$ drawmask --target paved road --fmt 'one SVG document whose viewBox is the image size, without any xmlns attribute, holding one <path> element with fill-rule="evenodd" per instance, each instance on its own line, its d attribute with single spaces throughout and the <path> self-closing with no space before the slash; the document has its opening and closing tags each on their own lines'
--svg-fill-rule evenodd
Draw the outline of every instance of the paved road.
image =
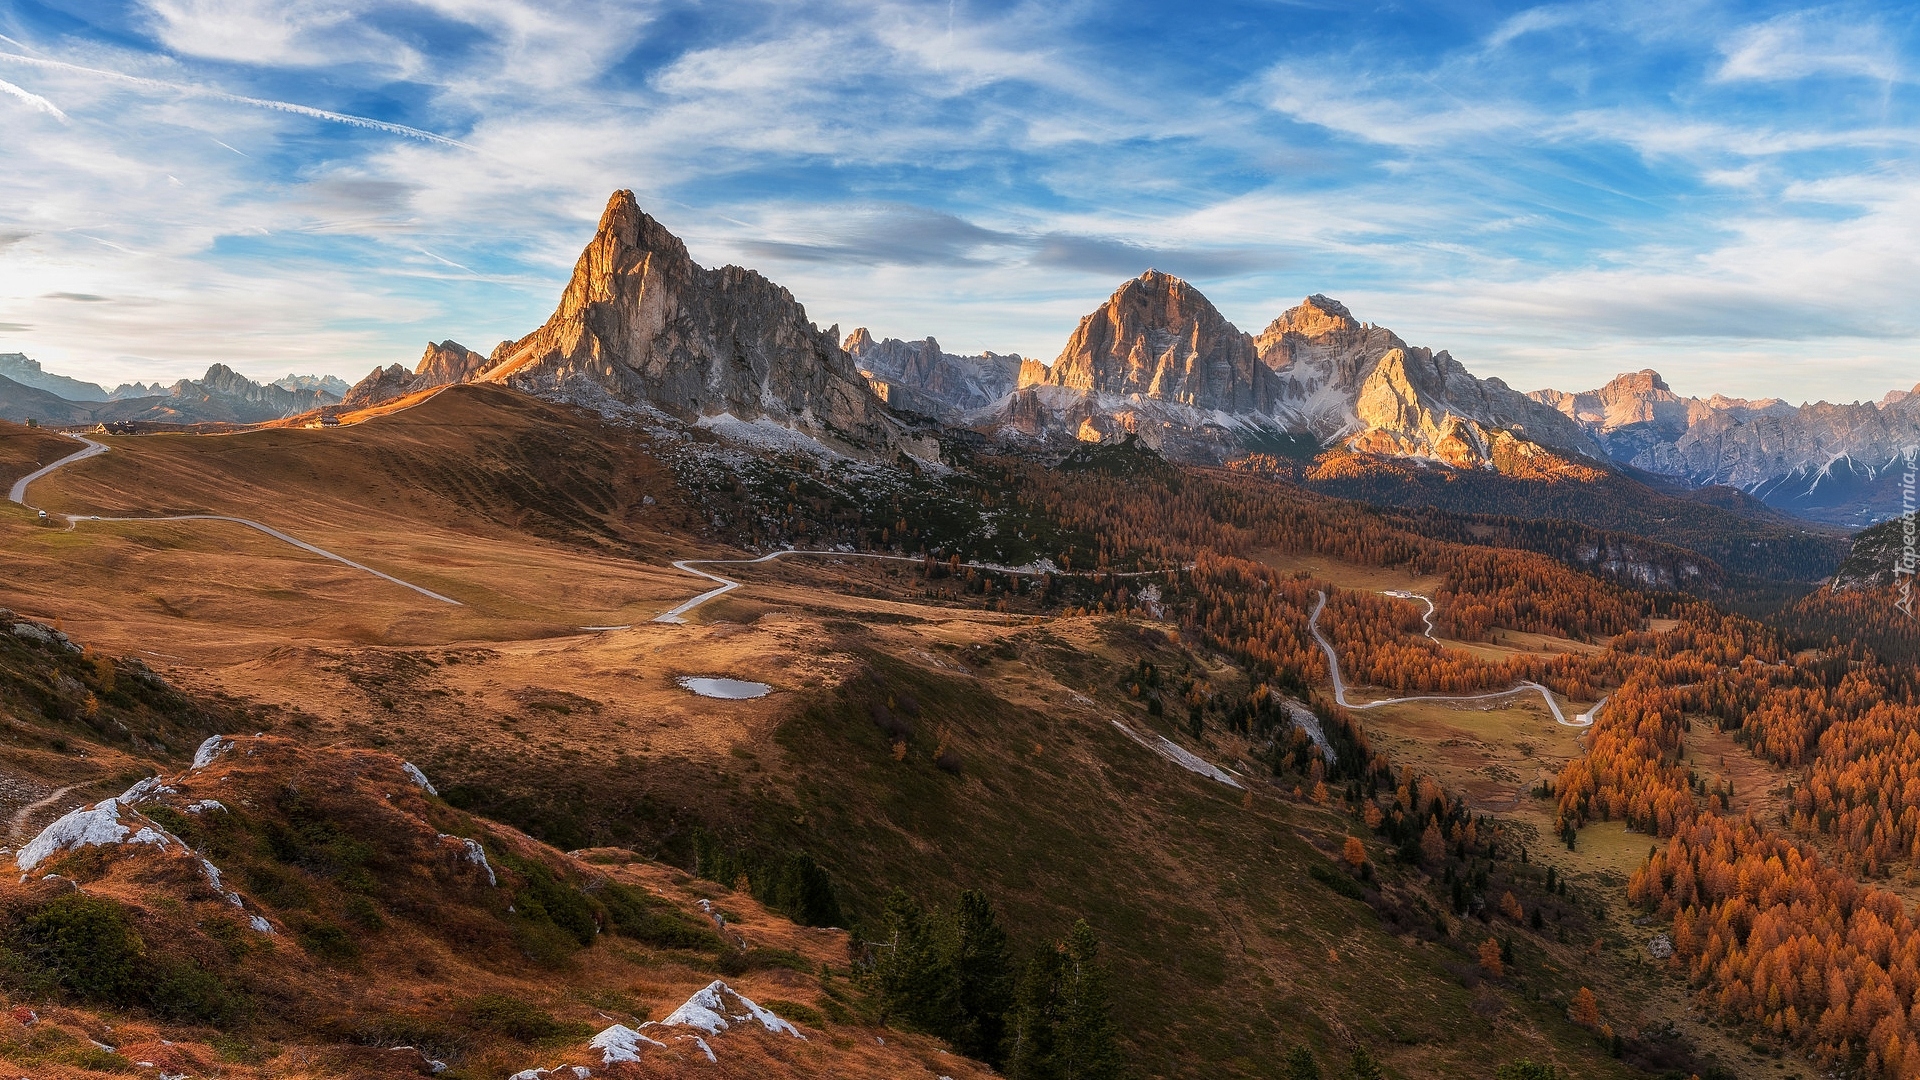
<svg viewBox="0 0 1920 1080">
<path fill-rule="evenodd" d="M 372 575 L 446 604 L 461 606 L 461 602 L 403 580 L 294 537 L 257 521 L 224 515 L 189 514 L 166 516 L 132 516 L 62 515 L 72 528 L 80 521 L 130 522 L 215 521 L 244 525 L 302 550 Z M 13 485 L 9 494 L 10 501 L 32 509 L 39 509 L 26 502 L 27 489 L 31 483 L 66 465 L 108 452 L 108 445 L 76 435 L 69 435 L 88 445 L 85 449 L 61 459 L 22 478 Z"/>
<path fill-rule="evenodd" d="M 786 556 L 827 556 L 845 558 L 859 558 L 916 563 L 925 563 L 924 557 L 830 550 L 787 549 L 748 559 L 694 559 L 675 561 L 671 566 L 684 572 L 718 583 L 719 587 L 700 594 L 655 618 L 655 622 L 680 624 L 685 622 L 683 616 L 704 604 L 740 587 L 741 583 L 695 568 L 696 565 L 751 565 L 764 563 Z M 989 563 L 963 562 L 964 567 L 1023 576 L 1037 577 L 1050 572 L 1057 576 L 1140 577 L 1164 574 L 1165 570 L 1128 572 L 1110 574 L 1100 571 L 1068 571 L 1010 568 Z"/>
<path fill-rule="evenodd" d="M 107 452 L 109 448 L 104 444 L 76 435 L 67 436 L 86 444 L 85 448 L 41 468 L 17 480 L 10 489 L 9 500 L 14 503 L 26 506 L 25 498 L 28 487 L 33 482 L 63 466 Z"/>
<path fill-rule="evenodd" d="M 1431 599 L 1421 594 L 1398 590 L 1386 590 L 1385 595 L 1402 599 L 1417 599 L 1425 603 L 1427 609 L 1424 616 L 1425 628 L 1424 635 L 1430 639 L 1436 640 L 1434 633 L 1433 617 L 1435 613 L 1435 605 Z"/>
<path fill-rule="evenodd" d="M 1328 659 L 1337 703 L 1351 710 L 1365 710 L 1402 703 L 1422 701 L 1474 701 L 1495 699 L 1538 691 L 1559 725 L 1573 727 L 1589 727 L 1605 701 L 1604 697 L 1590 709 L 1571 720 L 1566 718 L 1553 694 L 1546 687 L 1530 680 L 1523 680 L 1508 690 L 1478 695 L 1424 695 L 1387 699 L 1365 703 L 1355 703 L 1349 700 L 1335 648 L 1321 632 L 1318 623 L 1327 601 L 1326 592 L 1317 592 L 1315 605 L 1310 615 L 1308 628 Z M 1418 594 L 1405 594 L 1410 597 Z"/>
</svg>

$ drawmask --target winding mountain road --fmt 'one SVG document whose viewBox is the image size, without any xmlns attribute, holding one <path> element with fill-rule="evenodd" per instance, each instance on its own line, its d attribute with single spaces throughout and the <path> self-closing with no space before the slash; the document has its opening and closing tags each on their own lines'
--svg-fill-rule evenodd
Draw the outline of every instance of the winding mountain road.
<svg viewBox="0 0 1920 1080">
<path fill-rule="evenodd" d="M 147 522 L 214 521 L 243 525 L 307 552 L 369 574 L 448 605 L 463 606 L 461 602 L 296 538 L 257 521 L 232 516 L 208 514 L 154 516 L 59 515 L 67 521 L 70 529 L 82 521 L 111 522 Z M 9 493 L 9 500 L 31 510 L 39 510 L 25 500 L 30 484 L 64 466 L 109 452 L 108 445 L 77 435 L 67 435 L 86 444 L 86 448 L 31 473 L 14 483 Z"/>
<path fill-rule="evenodd" d="M 738 559 L 690 559 L 672 562 L 675 569 L 718 583 L 719 587 L 700 594 L 655 618 L 654 622 L 680 624 L 685 622 L 683 616 L 703 605 L 741 586 L 740 582 L 694 568 L 698 565 L 756 565 L 787 556 L 825 556 L 919 563 L 927 561 L 922 557 L 820 549 L 783 549 L 756 558 Z M 1121 578 L 1152 576 L 1168 572 L 1163 570 L 1114 573 L 1099 571 L 1065 571 L 1045 569 L 1011 568 L 994 564 L 968 561 L 960 566 L 1019 576 L 1035 577 L 1050 573 L 1060 576 L 1109 576 Z"/>
<path fill-rule="evenodd" d="M 9 501 L 37 510 L 26 503 L 26 493 L 30 484 L 64 466 L 72 463 L 106 453 L 110 449 L 107 445 L 76 435 L 67 435 L 85 444 L 85 448 L 45 466 L 17 480 L 10 488 Z"/>
<path fill-rule="evenodd" d="M 1607 699 L 1603 698 L 1587 711 L 1570 720 L 1564 714 L 1553 694 L 1544 686 L 1530 680 L 1523 680 L 1508 690 L 1476 695 L 1421 695 L 1386 699 L 1364 703 L 1350 702 L 1335 648 L 1319 629 L 1319 620 L 1327 602 L 1327 593 L 1319 590 L 1307 627 L 1328 658 L 1336 701 L 1343 707 L 1354 710 L 1366 710 L 1403 703 L 1426 701 L 1459 702 L 1491 700 L 1538 691 L 1558 724 L 1570 727 L 1589 727 Z M 1433 638 L 1431 622 L 1432 601 L 1417 594 L 1389 593 L 1402 598 L 1416 598 L 1428 601 L 1429 608 L 1427 637 Z"/>
</svg>

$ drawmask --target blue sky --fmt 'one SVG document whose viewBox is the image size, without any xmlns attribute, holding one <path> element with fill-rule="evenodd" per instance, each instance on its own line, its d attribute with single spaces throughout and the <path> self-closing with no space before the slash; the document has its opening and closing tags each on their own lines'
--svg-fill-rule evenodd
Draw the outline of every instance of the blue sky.
<svg viewBox="0 0 1920 1080">
<path fill-rule="evenodd" d="M 521 0 L 0 0 L 0 351 L 25 351 L 58 371 L 109 382 L 194 375 L 216 360 L 258 377 L 321 371 L 353 379 L 449 336 L 483 352 L 545 319 L 610 190 L 626 186 L 706 264 L 749 264 L 790 288 L 819 323 L 1052 359 L 1077 320 L 1125 278 L 1152 266 L 1187 277 L 1252 333 L 1311 291 L 1520 388 L 1589 389 L 1620 371 L 1657 366 L 1678 392 L 1854 401 L 1920 382 L 1920 12 L 1912 3 L 1817 6 L 1605 2 L 1556 4 L 1050 3 L 526 3 Z"/>
</svg>

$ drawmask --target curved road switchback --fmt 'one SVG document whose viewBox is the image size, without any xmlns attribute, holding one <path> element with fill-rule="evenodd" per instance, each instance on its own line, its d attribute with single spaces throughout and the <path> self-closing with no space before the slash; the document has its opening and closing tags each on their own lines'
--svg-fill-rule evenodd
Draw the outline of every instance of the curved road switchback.
<svg viewBox="0 0 1920 1080">
<path fill-rule="evenodd" d="M 1367 710 L 1395 704 L 1425 701 L 1460 702 L 1496 699 L 1538 691 L 1558 724 L 1570 727 L 1590 727 L 1605 700 L 1605 696 L 1591 708 L 1570 721 L 1564 714 L 1553 694 L 1544 686 L 1530 680 L 1523 680 L 1507 690 L 1477 695 L 1421 695 L 1386 699 L 1365 703 L 1356 703 L 1349 700 L 1345 683 L 1334 646 L 1320 631 L 1319 620 L 1327 602 L 1327 593 L 1319 590 L 1308 624 L 1309 630 L 1326 655 L 1330 668 L 1336 701 L 1343 707 L 1354 710 Z M 1394 594 L 1403 598 L 1427 599 L 1416 594 Z M 1429 628 L 1426 636 L 1431 637 L 1431 602 L 1429 599 Z"/>
<path fill-rule="evenodd" d="M 818 549 L 783 549 L 756 558 L 736 559 L 691 559 L 676 561 L 671 564 L 675 569 L 718 583 L 719 587 L 700 594 L 655 618 L 654 622 L 679 624 L 685 622 L 683 616 L 701 606 L 741 586 L 740 582 L 694 568 L 698 565 L 748 565 L 761 564 L 786 556 L 826 556 L 920 563 L 926 562 L 925 557 Z M 993 564 L 968 561 L 960 564 L 965 567 L 1021 576 L 1035 577 L 1050 573 L 1060 576 L 1109 576 L 1122 578 L 1152 576 L 1169 572 L 1164 570 L 1112 573 L 1101 571 L 1070 571 L 1012 568 Z"/>
</svg>

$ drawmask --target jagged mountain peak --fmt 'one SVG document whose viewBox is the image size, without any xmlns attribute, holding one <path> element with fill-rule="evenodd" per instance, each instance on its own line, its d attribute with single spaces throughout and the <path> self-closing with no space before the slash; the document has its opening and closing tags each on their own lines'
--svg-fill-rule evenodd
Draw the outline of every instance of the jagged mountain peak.
<svg viewBox="0 0 1920 1080">
<path fill-rule="evenodd" d="M 1354 318 L 1344 303 L 1321 294 L 1313 294 L 1285 312 L 1269 324 L 1258 337 L 1264 355 L 1268 350 L 1269 343 L 1276 341 L 1287 335 L 1295 335 L 1315 342 L 1333 335 L 1350 333 L 1362 329 L 1362 324 Z"/>
<path fill-rule="evenodd" d="M 1637 372 L 1623 373 L 1619 374 L 1604 387 L 1603 391 L 1643 393 L 1659 393 L 1672 394 L 1671 388 L 1656 370 L 1649 368 Z"/>
<path fill-rule="evenodd" d="M 479 378 L 550 396 L 642 401 L 689 420 L 726 414 L 745 420 L 765 419 L 844 442 L 891 450 L 901 443 L 901 430 L 841 346 L 836 328 L 818 329 L 789 291 L 754 271 L 735 266 L 708 269 L 695 264 L 681 240 L 641 208 L 630 190 L 611 195 L 594 235 L 580 255 L 554 315 L 531 335 L 495 350 L 495 362 Z"/>
<path fill-rule="evenodd" d="M 890 406 L 914 413 L 952 419 L 993 404 L 1015 388 L 1021 375 L 1023 360 L 1019 355 L 985 352 L 976 356 L 959 356 L 945 352 L 933 336 L 911 342 L 889 337 L 877 341 L 868 329 L 861 326 L 848 335 L 842 346 L 877 395 Z"/>
<path fill-rule="evenodd" d="M 1083 318 L 1045 377 L 1049 384 L 1112 397 L 1138 397 L 1231 414 L 1266 413 L 1273 403 L 1270 375 L 1259 363 L 1252 338 L 1230 323 L 1200 291 L 1179 278 L 1154 269 L 1123 283 L 1098 309 Z"/>
<path fill-rule="evenodd" d="M 451 339 L 429 344 L 412 373 L 397 362 L 383 369 L 377 367 L 343 396 L 342 404 L 349 408 L 362 408 L 422 390 L 469 381 L 491 366 L 491 359 Z"/>
</svg>

